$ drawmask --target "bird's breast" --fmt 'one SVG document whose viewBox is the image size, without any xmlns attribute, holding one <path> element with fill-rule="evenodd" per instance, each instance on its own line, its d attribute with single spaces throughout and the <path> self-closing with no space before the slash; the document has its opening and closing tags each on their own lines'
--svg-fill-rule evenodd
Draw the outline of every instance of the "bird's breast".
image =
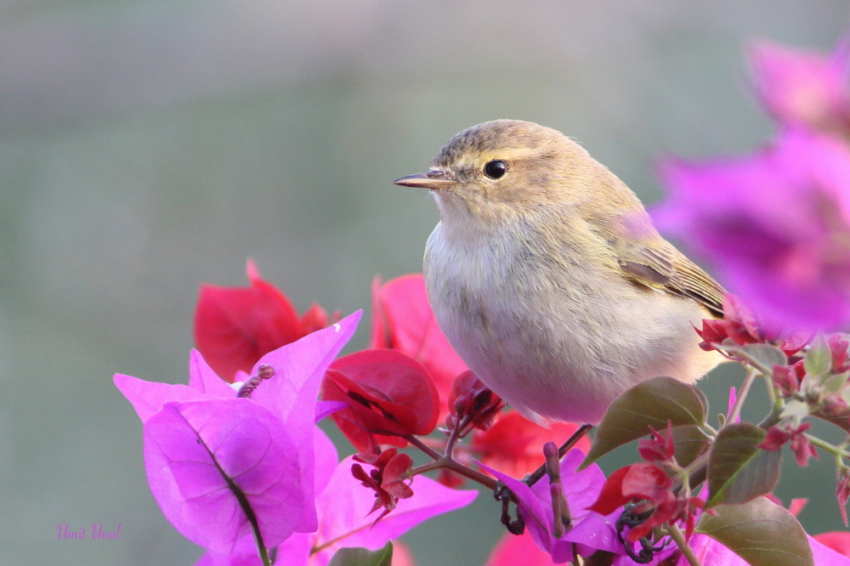
<svg viewBox="0 0 850 566">
<path fill-rule="evenodd" d="M 579 250 L 559 249 L 557 255 L 525 242 L 521 234 L 513 233 L 511 238 L 490 234 L 485 237 L 454 238 L 438 223 L 426 246 L 423 270 L 429 299 L 438 323 L 459 356 L 487 386 L 528 417 L 597 422 L 612 399 L 631 385 L 654 375 L 670 375 L 691 381 L 700 375 L 675 375 L 695 371 L 682 368 L 684 354 L 698 349 L 696 336 L 689 321 L 700 317 L 694 304 L 692 316 L 684 313 L 682 300 L 656 291 L 638 288 L 623 278 L 613 278 L 610 273 L 591 271 Z"/>
</svg>

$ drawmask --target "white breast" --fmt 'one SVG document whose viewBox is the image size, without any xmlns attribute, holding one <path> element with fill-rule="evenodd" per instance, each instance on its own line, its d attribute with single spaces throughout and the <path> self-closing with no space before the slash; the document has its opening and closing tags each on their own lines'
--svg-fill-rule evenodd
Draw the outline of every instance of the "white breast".
<svg viewBox="0 0 850 566">
<path fill-rule="evenodd" d="M 683 317 L 683 299 L 633 286 L 627 280 L 618 281 L 588 266 L 580 250 L 559 249 L 557 261 L 547 260 L 547 254 L 525 244 L 523 233 L 484 233 L 471 226 L 464 230 L 447 232 L 442 222 L 433 230 L 425 249 L 424 274 L 430 301 L 438 323 L 456 351 L 483 382 L 522 414 L 537 421 L 542 418 L 597 423 L 610 401 L 631 385 L 655 375 L 668 375 L 692 382 L 711 366 L 689 367 L 698 339 L 689 321 L 702 318 L 697 304 L 687 301 Z"/>
</svg>

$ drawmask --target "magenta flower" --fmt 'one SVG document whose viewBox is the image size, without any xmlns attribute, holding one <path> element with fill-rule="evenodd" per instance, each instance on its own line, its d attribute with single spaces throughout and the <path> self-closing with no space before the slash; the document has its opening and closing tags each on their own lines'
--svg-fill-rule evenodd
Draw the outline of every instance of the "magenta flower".
<svg viewBox="0 0 850 566">
<path fill-rule="evenodd" d="M 714 265 L 722 281 L 756 311 L 759 317 L 776 326 L 797 326 L 808 330 L 841 328 L 850 320 L 850 149 L 840 140 L 799 130 L 785 130 L 773 145 L 749 157 L 698 164 L 670 161 L 663 165 L 661 175 L 671 192 L 668 201 L 655 211 L 654 216 L 660 228 L 678 236 L 692 249 Z"/>
<path fill-rule="evenodd" d="M 850 126 L 850 90 L 848 86 L 848 64 L 850 60 L 850 41 L 844 39 L 830 56 L 790 49 L 770 43 L 762 42 L 750 46 L 749 55 L 755 89 L 764 106 L 780 123 L 796 126 L 802 126 L 819 130 L 847 130 Z"/>
<path fill-rule="evenodd" d="M 321 549 L 313 558 L 312 566 L 323 566 L 340 547 L 363 547 L 373 550 L 380 548 L 389 540 L 396 538 L 420 523 L 436 515 L 455 510 L 472 502 L 477 495 L 477 491 L 472 490 L 462 491 L 448 488 L 424 476 L 414 476 L 412 485 L 413 497 L 400 499 L 393 510 L 375 524 L 375 520 L 379 512 L 372 513 L 375 501 L 375 493 L 363 487 L 351 472 L 354 457 L 348 457 L 339 463 L 327 487 L 315 501 L 319 516 L 319 527 L 316 533 L 309 534 L 312 549 Z"/>
<path fill-rule="evenodd" d="M 152 383 L 116 373 L 114 381 L 142 419 L 145 467 L 151 491 L 167 519 L 189 540 L 214 552 L 230 554 L 240 539 L 257 527 L 265 547 L 276 547 L 295 532 L 312 532 L 319 526 L 315 506 L 316 457 L 328 457 L 315 449 L 316 443 L 323 444 L 314 420 L 334 407 L 316 402 L 320 381 L 328 365 L 352 335 L 360 316 L 359 312 L 325 329 L 264 355 L 252 370 L 253 377 L 236 391 L 215 374 L 196 351 L 190 357 L 189 386 Z"/>
<path fill-rule="evenodd" d="M 477 495 L 477 491 L 461 491 L 447 488 L 424 476 L 414 477 L 414 495 L 410 498 L 400 500 L 394 510 L 375 523 L 376 514 L 371 513 L 375 499 L 374 492 L 365 488 L 352 476 L 351 467 L 355 462 L 351 456 L 329 467 L 327 459 L 323 465 L 324 472 L 333 471 L 325 488 L 316 499 L 319 524 L 316 532 L 294 534 L 276 548 L 276 563 L 298 566 L 325 566 L 336 551 L 346 547 L 361 547 L 376 550 L 420 523 L 436 515 L 454 510 L 470 503 Z M 229 555 L 208 552 L 194 566 L 253 566 L 250 535 L 239 541 L 233 553 Z"/>
<path fill-rule="evenodd" d="M 598 549 L 618 554 L 626 554 L 623 546 L 618 540 L 614 525 L 621 510 L 614 511 L 611 515 L 603 516 L 587 510 L 595 501 L 605 481 L 604 475 L 595 463 L 579 472 L 575 471 L 585 456 L 578 450 L 572 450 L 561 461 L 560 468 L 563 493 L 568 505 L 573 526 L 556 539 L 554 535 L 554 517 L 548 477 L 544 477 L 530 488 L 522 482 L 498 471 L 482 465 L 485 470 L 504 483 L 519 498 L 518 511 L 537 547 L 551 554 L 553 562 L 560 563 L 574 560 L 573 547 L 580 556 L 587 557 Z"/>
</svg>

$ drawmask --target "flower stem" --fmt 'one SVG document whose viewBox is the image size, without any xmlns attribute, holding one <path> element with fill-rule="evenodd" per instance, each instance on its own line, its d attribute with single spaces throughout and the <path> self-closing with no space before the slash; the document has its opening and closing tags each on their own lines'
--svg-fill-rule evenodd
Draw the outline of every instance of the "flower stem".
<svg viewBox="0 0 850 566">
<path fill-rule="evenodd" d="M 427 455 L 434 460 L 437 461 L 441 459 L 442 455 L 430 447 L 425 444 L 417 437 L 411 434 L 409 434 L 404 436 L 404 439 Z"/>
<path fill-rule="evenodd" d="M 455 443 L 460 439 L 462 430 L 464 435 L 469 432 L 464 430 L 470 423 L 471 417 L 467 416 L 456 423 L 453 429 L 450 433 L 445 446 L 444 455 L 450 458 L 452 457 Z"/>
<path fill-rule="evenodd" d="M 411 475 L 417 475 L 429 471 L 445 468 L 476 482 L 490 489 L 495 489 L 498 484 L 496 480 L 482 473 L 467 467 L 454 460 L 450 456 L 445 456 L 433 462 L 427 463 L 416 467 L 411 470 Z"/>
<path fill-rule="evenodd" d="M 814 436 L 808 434 L 804 434 L 810 443 L 816 447 L 831 453 L 837 460 L 840 459 L 850 458 L 850 454 L 842 449 Z"/>
<path fill-rule="evenodd" d="M 254 523 L 251 526 L 260 559 L 261 559 L 263 566 L 273 566 L 271 561 L 267 550 L 264 546 L 262 539 L 258 530 L 256 532 L 254 529 Z"/>
<path fill-rule="evenodd" d="M 668 533 L 677 545 L 690 566 L 702 566 L 694 553 L 692 548 L 689 545 L 680 529 L 674 524 L 669 524 L 665 527 Z"/>
</svg>

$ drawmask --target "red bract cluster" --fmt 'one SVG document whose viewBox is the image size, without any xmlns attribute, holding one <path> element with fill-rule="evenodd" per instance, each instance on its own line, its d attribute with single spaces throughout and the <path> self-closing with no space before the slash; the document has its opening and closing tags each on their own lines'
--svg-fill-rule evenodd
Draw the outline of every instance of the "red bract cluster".
<svg viewBox="0 0 850 566">
<path fill-rule="evenodd" d="M 408 483 L 411 477 L 412 458 L 404 453 L 398 453 L 394 447 L 379 454 L 360 454 L 353 456 L 356 461 L 370 465 L 375 468 L 367 474 L 360 464 L 353 464 L 351 469 L 352 475 L 366 487 L 375 491 L 376 501 L 370 512 L 371 513 L 382 507 L 385 509 L 375 522 L 378 521 L 395 508 L 399 499 L 405 499 L 413 496 L 413 492 Z"/>
<path fill-rule="evenodd" d="M 793 415 L 798 423 L 800 419 L 810 415 L 824 419 L 850 432 L 850 410 L 848 406 L 850 395 L 847 380 L 850 369 L 850 343 L 846 334 L 814 335 L 799 332 L 788 334 L 766 331 L 756 318 L 732 295 L 726 295 L 724 302 L 724 320 L 703 320 L 702 328 L 697 331 L 703 339 L 702 348 L 708 350 L 726 348 L 733 358 L 737 357 L 735 347 L 740 347 L 737 352 L 744 352 L 750 344 L 770 344 L 779 349 L 770 359 L 785 357 L 786 364 L 771 363 L 769 376 L 779 395 L 794 407 L 785 412 L 786 418 L 768 431 L 768 437 L 762 445 L 764 449 L 774 450 L 789 440 L 798 462 L 803 466 L 809 455 L 815 455 L 813 447 L 806 441 L 805 436 L 793 432 L 787 416 Z"/>
<path fill-rule="evenodd" d="M 835 492 L 842 518 L 843 521 L 846 527 L 848 523 L 846 508 L 846 503 L 850 494 L 850 468 L 841 468 L 838 474 L 838 479 Z"/>
<path fill-rule="evenodd" d="M 848 364 L 848 347 L 850 343 L 845 337 L 847 335 L 833 334 L 826 339 L 826 343 L 829 349 L 832 366 L 830 370 L 834 373 L 841 373 L 850 370 L 850 364 Z"/>
<path fill-rule="evenodd" d="M 649 427 L 651 432 L 650 438 L 638 440 L 638 449 L 639 453 L 644 460 L 648 462 L 661 461 L 666 461 L 671 459 L 674 453 L 674 444 L 672 434 L 672 424 L 668 419 L 667 429 L 663 435 L 651 427 Z"/>
<path fill-rule="evenodd" d="M 817 454 L 814 448 L 808 440 L 804 433 L 810 426 L 809 423 L 802 423 L 796 428 L 789 423 L 771 426 L 767 431 L 765 438 L 757 447 L 769 451 L 777 450 L 790 441 L 790 447 L 795 456 L 797 464 L 801 466 L 805 466 L 809 457 L 817 458 Z"/>
<path fill-rule="evenodd" d="M 408 435 L 427 435 L 435 429 L 439 408 L 439 402 L 436 389 L 429 375 L 419 363 L 402 353 L 391 350 L 365 350 L 336 359 L 326 372 L 321 391 L 322 398 L 327 401 L 343 401 L 348 407 L 333 414 L 332 419 L 353 445 L 361 452 L 379 452 L 378 444 L 389 444 L 402 447 L 407 444 L 401 437 Z"/>
<path fill-rule="evenodd" d="M 811 340 L 811 334 L 799 332 L 782 334 L 775 329 L 771 329 L 765 326 L 752 311 L 743 304 L 737 296 L 730 294 L 725 294 L 723 303 L 724 319 L 703 319 L 702 327 L 696 330 L 703 341 L 700 346 L 703 350 L 714 350 L 716 345 L 727 344 L 741 345 L 770 342 L 774 343 L 787 355 L 793 355 L 805 346 Z"/>
<path fill-rule="evenodd" d="M 395 278 L 381 285 L 379 279 L 374 279 L 372 291 L 373 299 L 372 332 L 370 348 L 387 348 L 397 350 L 413 358 L 422 364 L 433 379 L 439 395 L 441 411 L 438 419 L 444 418 L 448 410 L 447 400 L 454 378 L 468 368 L 456 354 L 439 328 L 429 305 L 422 274 L 412 274 Z"/>
<path fill-rule="evenodd" d="M 627 503 L 633 502 L 637 504 L 631 509 L 631 514 L 637 519 L 625 538 L 632 543 L 648 535 L 653 528 L 668 522 L 672 523 L 683 519 L 685 523 L 687 537 L 693 532 L 694 515 L 703 505 L 703 501 L 696 497 L 678 497 L 671 489 L 673 481 L 661 467 L 651 463 L 637 463 L 619 469 L 611 474 L 604 484 L 597 500 L 589 509 L 603 515 L 609 514 Z"/>
<path fill-rule="evenodd" d="M 782 366 L 775 364 L 772 366 L 771 379 L 774 384 L 780 391 L 784 397 L 789 397 L 797 392 L 805 375 L 805 371 L 802 360 L 799 360 L 793 364 L 786 366 Z"/>
<path fill-rule="evenodd" d="M 485 430 L 489 428 L 504 406 L 504 402 L 481 382 L 472 372 L 467 370 L 454 380 L 448 400 L 449 414 L 446 418 L 446 429 L 453 430 L 460 425 L 457 435 L 462 438 L 474 428 Z"/>
<path fill-rule="evenodd" d="M 205 284 L 201 286 L 194 316 L 194 339 L 197 348 L 214 371 L 228 382 L 233 382 L 237 371 L 250 372 L 253 366 L 264 354 L 295 341 L 312 332 L 327 327 L 327 313 L 315 302 L 300 318 L 285 295 L 270 283 L 262 279 L 252 260 L 248 259 L 245 273 L 250 283 L 249 287 L 222 287 Z"/>
</svg>

